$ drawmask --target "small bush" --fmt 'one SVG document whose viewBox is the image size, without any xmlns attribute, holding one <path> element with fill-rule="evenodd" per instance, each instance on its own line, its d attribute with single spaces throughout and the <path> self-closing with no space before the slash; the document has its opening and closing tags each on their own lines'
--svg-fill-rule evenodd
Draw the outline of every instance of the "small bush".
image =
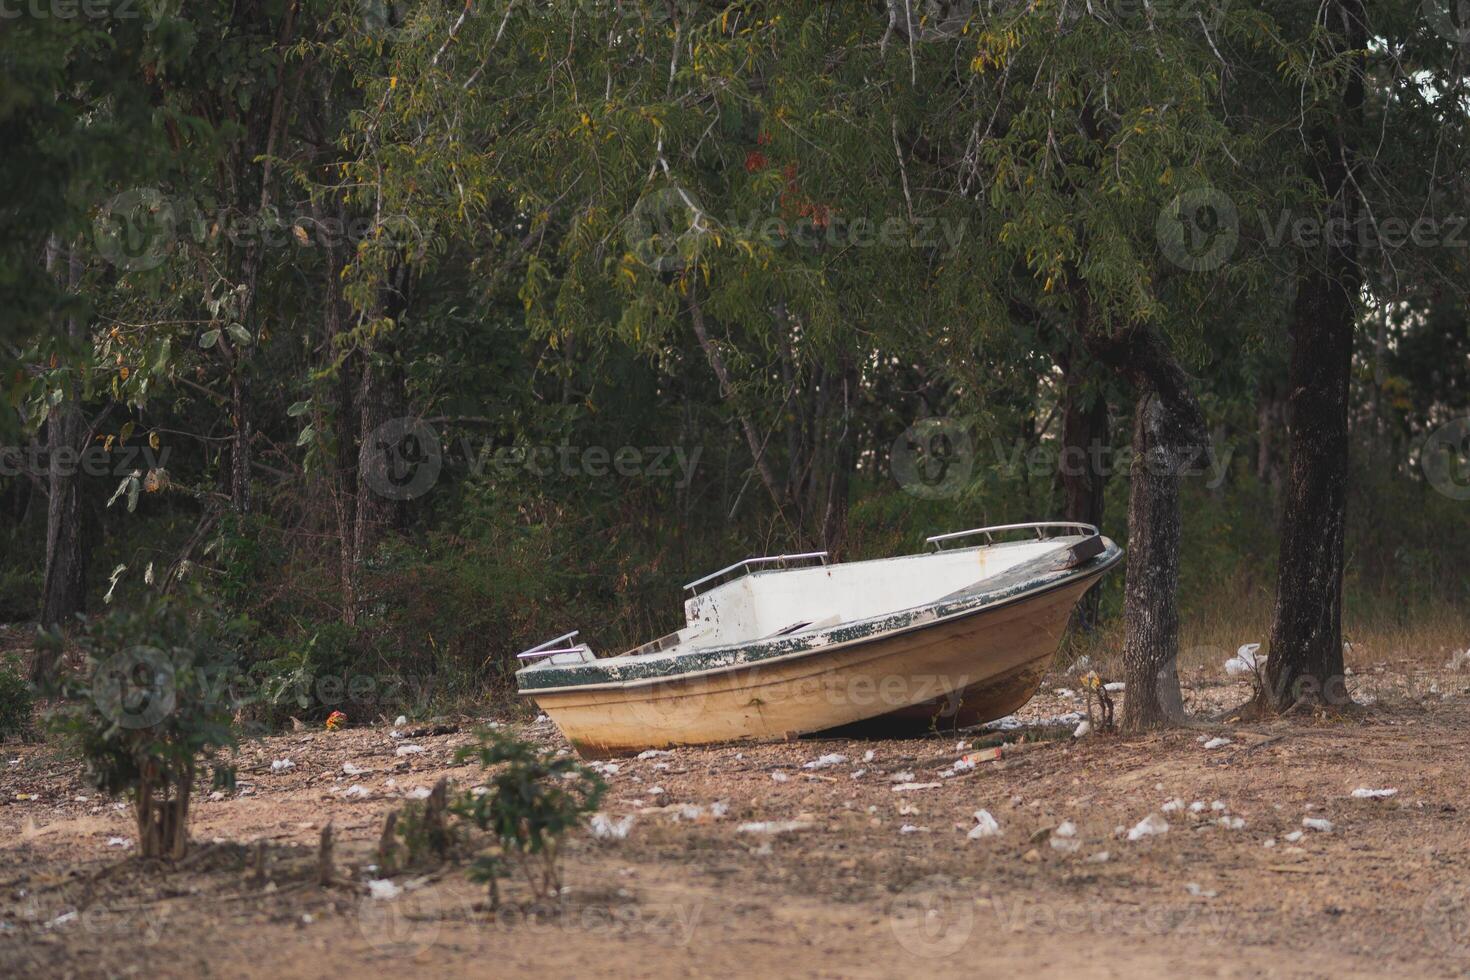
<svg viewBox="0 0 1470 980">
<path fill-rule="evenodd" d="M 471 879 L 488 885 L 492 905 L 498 904 L 498 879 L 513 866 L 522 872 L 537 901 L 560 891 L 559 849 L 563 836 L 597 808 L 607 787 L 598 775 L 571 756 L 558 756 L 499 732 L 480 731 L 478 745 L 461 748 L 456 754 L 456 762 L 474 758 L 487 768 L 500 767 L 480 786 L 459 796 L 453 810 L 477 828 L 492 834 L 499 847 L 479 858 L 470 868 Z"/>
<path fill-rule="evenodd" d="M 34 704 L 34 695 L 31 687 L 11 658 L 0 662 L 0 739 L 22 734 L 29 728 Z"/>
<path fill-rule="evenodd" d="M 87 622 L 75 637 L 87 660 L 80 671 L 63 679 L 64 700 L 52 716 L 52 724 L 84 762 L 87 781 L 108 796 L 125 796 L 134 806 L 140 856 L 178 859 L 185 854 L 190 800 L 199 765 L 236 746 L 233 718 L 236 680 L 233 636 L 242 624 L 220 621 L 213 608 L 196 597 L 164 597 Z M 214 765 L 215 785 L 231 785 L 234 770 L 222 764 Z M 61 637 L 52 633 L 48 642 L 59 643 Z"/>
</svg>

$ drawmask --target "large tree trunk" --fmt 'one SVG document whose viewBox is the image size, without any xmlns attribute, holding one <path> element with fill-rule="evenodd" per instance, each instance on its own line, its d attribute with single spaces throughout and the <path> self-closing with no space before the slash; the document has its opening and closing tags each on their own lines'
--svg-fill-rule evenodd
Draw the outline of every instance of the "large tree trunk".
<svg viewBox="0 0 1470 980">
<path fill-rule="evenodd" d="M 1178 632 L 1177 601 L 1181 520 L 1179 492 L 1180 474 L 1176 454 L 1168 444 L 1166 406 L 1152 391 L 1145 391 L 1137 400 L 1133 436 L 1125 608 L 1125 635 L 1123 655 L 1126 681 L 1123 728 L 1134 732 L 1169 726 L 1183 719 L 1182 697 L 1177 672 Z"/>
<path fill-rule="evenodd" d="M 1107 401 L 1101 394 L 1087 391 L 1075 358 L 1069 356 L 1064 367 L 1061 449 L 1059 474 L 1063 495 L 1063 519 L 1101 527 L 1104 519 L 1104 493 L 1106 477 L 1102 463 L 1109 439 Z M 1072 622 L 1079 629 L 1090 632 L 1097 625 L 1101 586 L 1093 586 L 1077 605 Z"/>
<path fill-rule="evenodd" d="M 1322 253 L 1305 255 L 1292 318 L 1287 415 L 1288 466 L 1278 567 L 1276 608 L 1262 697 L 1269 709 L 1286 710 L 1300 701 L 1335 703 L 1346 702 L 1341 630 L 1344 539 L 1349 440 L 1348 435 L 1349 386 L 1357 297 L 1362 278 L 1356 240 L 1363 209 L 1348 166 L 1355 155 L 1349 130 L 1362 122 L 1363 84 L 1360 66 L 1355 68 L 1343 92 L 1343 113 L 1336 131 L 1317 134 L 1314 143 L 1323 191 L 1330 203 L 1328 228 L 1343 228 L 1324 242 Z M 1359 0 L 1343 0 L 1327 8 L 1339 51 L 1361 50 L 1367 42 Z"/>
</svg>

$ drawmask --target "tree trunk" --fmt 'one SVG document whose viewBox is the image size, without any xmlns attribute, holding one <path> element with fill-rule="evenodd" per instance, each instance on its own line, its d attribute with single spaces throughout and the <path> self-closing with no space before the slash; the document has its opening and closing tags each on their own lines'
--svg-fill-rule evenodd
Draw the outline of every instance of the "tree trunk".
<svg viewBox="0 0 1470 980">
<path fill-rule="evenodd" d="M 1177 455 L 1167 441 L 1167 408 L 1152 391 L 1145 391 L 1137 401 L 1133 437 L 1125 607 L 1125 635 L 1123 655 L 1126 683 L 1123 728 L 1130 733 L 1175 725 L 1183 716 L 1182 696 L 1177 673 L 1178 631 L 1177 601 L 1181 520 Z"/>
<path fill-rule="evenodd" d="M 85 527 L 86 514 L 82 497 L 83 483 L 79 454 L 86 449 L 87 427 L 73 391 L 51 409 L 46 424 L 47 439 L 48 491 L 46 545 L 40 623 L 46 627 L 70 622 L 75 615 L 85 610 L 86 576 L 92 541 Z M 38 685 L 50 682 L 56 666 L 54 657 L 38 655 L 32 665 L 32 678 Z M 68 252 L 66 278 L 69 291 L 75 290 L 80 280 L 81 262 L 74 252 Z M 62 253 L 54 238 L 47 246 L 47 268 L 53 270 Z M 74 315 L 66 319 L 65 334 L 73 341 L 80 339 L 81 325 Z"/>
<path fill-rule="evenodd" d="M 1359 64 L 1345 87 L 1339 128 L 1314 139 L 1323 191 L 1330 203 L 1328 228 L 1341 227 L 1342 233 L 1328 236 L 1320 255 L 1305 255 L 1292 319 L 1287 412 L 1288 466 L 1278 566 L 1276 607 L 1266 668 L 1265 706 L 1280 712 L 1302 701 L 1339 704 L 1348 700 L 1344 679 L 1341 623 L 1348 452 L 1349 385 L 1357 296 L 1363 275 L 1355 242 L 1363 210 L 1348 165 L 1356 153 L 1347 129 L 1362 122 L 1363 82 Z M 1340 52 L 1363 49 L 1366 43 L 1361 5 L 1357 0 L 1342 0 L 1328 8 Z"/>
<path fill-rule="evenodd" d="M 405 526 L 407 497 L 381 491 L 394 485 L 400 474 L 390 474 L 387 469 L 397 461 L 397 454 L 408 447 L 396 444 L 396 440 L 409 438 L 410 432 L 381 428 L 388 423 L 405 418 L 404 381 L 401 369 L 392 361 L 392 351 L 388 350 L 375 357 L 365 357 L 358 394 L 360 443 L 358 461 L 356 516 L 352 562 L 358 571 L 370 556 L 385 531 Z M 395 441 L 395 446 L 384 445 L 385 441 Z"/>
<path fill-rule="evenodd" d="M 1106 400 L 1100 393 L 1086 391 L 1080 370 L 1075 369 L 1077 358 L 1068 358 L 1064 367 L 1065 381 L 1059 473 L 1063 494 L 1063 519 L 1101 527 L 1104 519 L 1104 493 L 1106 478 L 1102 463 L 1108 442 L 1108 408 Z M 1100 586 L 1093 586 L 1077 605 L 1073 619 L 1074 626 L 1088 632 L 1095 628 L 1099 614 Z"/>
</svg>

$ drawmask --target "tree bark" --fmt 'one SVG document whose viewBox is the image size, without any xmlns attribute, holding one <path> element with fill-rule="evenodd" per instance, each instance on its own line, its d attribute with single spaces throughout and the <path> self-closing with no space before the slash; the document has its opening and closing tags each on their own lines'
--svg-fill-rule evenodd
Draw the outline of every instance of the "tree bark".
<svg viewBox="0 0 1470 980">
<path fill-rule="evenodd" d="M 1292 318 L 1286 436 L 1288 456 L 1274 618 L 1262 697 L 1268 709 L 1283 711 L 1302 701 L 1339 704 L 1349 701 L 1344 680 L 1341 622 L 1348 454 L 1349 387 L 1354 327 L 1362 272 L 1356 242 L 1362 206 L 1350 169 L 1356 151 L 1350 130 L 1362 122 L 1364 94 L 1361 64 L 1354 66 L 1342 93 L 1342 112 L 1336 130 L 1317 133 L 1314 142 L 1320 182 L 1329 207 L 1328 227 L 1342 230 L 1327 237 L 1320 254 L 1305 254 Z M 1360 0 L 1341 0 L 1327 8 L 1339 53 L 1363 49 L 1367 43 Z"/>
<path fill-rule="evenodd" d="M 86 515 L 82 495 L 83 483 L 79 455 L 86 447 L 88 428 L 75 399 L 77 394 L 73 389 L 50 411 L 46 424 L 48 459 L 47 485 L 48 491 L 46 545 L 40 623 L 47 627 L 68 622 L 86 607 L 86 576 L 92 540 L 85 526 Z M 32 664 L 32 679 L 39 684 L 49 683 L 55 670 L 54 658 L 38 655 Z M 74 252 L 67 252 L 65 280 L 70 293 L 76 289 L 81 275 L 81 261 Z M 58 243 L 53 239 L 47 246 L 47 267 L 53 271 L 62 254 Z M 69 316 L 65 325 L 66 336 L 74 342 L 80 339 L 81 325 L 76 316 Z"/>
<path fill-rule="evenodd" d="M 1137 401 L 1133 434 L 1125 608 L 1125 635 L 1123 655 L 1126 683 L 1122 728 L 1134 732 L 1170 726 L 1183 718 L 1182 696 L 1177 673 L 1178 629 L 1177 600 L 1181 527 L 1178 456 L 1167 443 L 1169 422 L 1164 404 L 1152 391 L 1145 391 Z"/>
<path fill-rule="evenodd" d="M 1059 475 L 1063 493 L 1063 519 L 1101 527 L 1104 519 L 1104 492 L 1107 476 L 1102 467 L 1103 453 L 1109 442 L 1107 401 L 1101 394 L 1087 391 L 1076 357 L 1067 357 L 1063 365 L 1064 377 L 1061 447 Z M 1073 625 L 1087 633 L 1094 629 L 1099 616 L 1100 586 L 1093 586 L 1078 603 L 1073 618 Z"/>
</svg>

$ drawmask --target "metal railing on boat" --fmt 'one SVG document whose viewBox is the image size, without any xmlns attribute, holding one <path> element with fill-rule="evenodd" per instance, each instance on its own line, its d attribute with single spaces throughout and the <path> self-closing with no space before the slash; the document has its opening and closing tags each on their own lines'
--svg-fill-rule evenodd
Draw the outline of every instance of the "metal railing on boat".
<svg viewBox="0 0 1470 980">
<path fill-rule="evenodd" d="M 1038 538 L 1044 538 L 1046 529 L 1060 529 L 1083 530 L 1089 535 L 1099 535 L 1099 530 L 1096 526 L 1080 522 L 1028 522 L 1022 523 L 998 525 L 971 529 L 932 536 L 925 539 L 925 544 L 934 546 L 936 550 L 942 550 L 944 543 L 959 539 L 982 535 L 986 536 L 987 543 L 992 543 L 994 533 L 1024 530 L 1035 530 Z"/>
<path fill-rule="evenodd" d="M 516 654 L 517 659 L 523 660 L 544 658 L 569 653 L 584 652 L 591 653 L 590 648 L 584 643 L 573 644 L 565 646 L 558 646 L 579 636 L 580 630 L 574 630 Z"/>
<path fill-rule="evenodd" d="M 687 584 L 683 588 L 693 592 L 703 585 L 730 573 L 740 570 L 748 573 L 753 565 L 768 564 L 775 564 L 779 567 L 788 567 L 791 562 L 818 559 L 823 566 L 827 563 L 828 551 L 820 551 L 798 554 L 754 557 L 735 563 Z"/>
</svg>

